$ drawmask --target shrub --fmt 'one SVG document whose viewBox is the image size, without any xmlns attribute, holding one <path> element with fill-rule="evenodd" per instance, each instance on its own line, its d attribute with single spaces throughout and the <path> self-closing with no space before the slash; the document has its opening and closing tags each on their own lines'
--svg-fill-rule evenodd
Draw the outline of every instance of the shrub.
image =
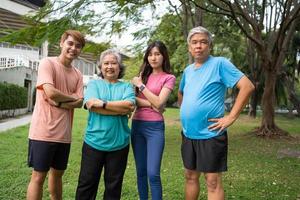
<svg viewBox="0 0 300 200">
<path fill-rule="evenodd" d="M 27 90 L 25 87 L 21 87 L 17 85 L 8 83 L 0 83 L 0 110 L 8 110 L 13 109 L 24 108 L 27 106 L 27 102 L 28 98 Z"/>
</svg>

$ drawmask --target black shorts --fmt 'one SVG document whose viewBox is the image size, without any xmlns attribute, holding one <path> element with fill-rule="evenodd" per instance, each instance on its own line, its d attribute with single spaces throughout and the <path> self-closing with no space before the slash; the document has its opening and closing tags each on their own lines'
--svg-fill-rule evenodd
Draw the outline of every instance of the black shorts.
<svg viewBox="0 0 300 200">
<path fill-rule="evenodd" d="M 190 139 L 184 136 L 182 132 L 182 140 L 181 151 L 183 163 L 185 168 L 190 170 L 194 170 L 200 172 L 215 173 L 227 171 L 227 163 L 228 141 L 227 132 L 222 133 L 224 134 L 208 139 Z"/>
<path fill-rule="evenodd" d="M 51 167 L 57 170 L 65 170 L 67 167 L 68 160 L 70 151 L 70 144 L 68 143 L 64 143 L 50 142 L 44 141 L 30 140 L 29 138 L 28 153 L 28 166 L 33 168 L 36 171 L 46 172 L 49 171 L 50 167 Z"/>
</svg>

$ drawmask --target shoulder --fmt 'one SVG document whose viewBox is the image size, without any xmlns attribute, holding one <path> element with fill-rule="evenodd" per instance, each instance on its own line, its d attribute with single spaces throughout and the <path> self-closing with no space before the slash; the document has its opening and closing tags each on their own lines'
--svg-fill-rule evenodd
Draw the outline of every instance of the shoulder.
<svg viewBox="0 0 300 200">
<path fill-rule="evenodd" d="M 194 63 L 190 64 L 188 64 L 185 68 L 183 72 L 186 73 L 190 72 L 193 68 L 194 67 Z"/>
<path fill-rule="evenodd" d="M 132 84 L 130 82 L 122 80 L 119 80 L 118 85 L 125 87 L 132 87 Z"/>
<path fill-rule="evenodd" d="M 73 66 L 74 71 L 79 75 L 82 76 L 82 75 L 81 71 L 77 68 Z"/>
<path fill-rule="evenodd" d="M 103 84 L 102 82 L 104 82 L 100 79 L 93 79 L 88 82 L 88 86 L 93 86 L 98 85 L 99 86 Z"/>
<path fill-rule="evenodd" d="M 40 61 L 40 65 L 44 66 L 45 65 L 51 65 L 49 64 L 53 65 L 54 59 L 54 57 L 44 57 L 46 58 L 42 58 Z"/>
<path fill-rule="evenodd" d="M 166 72 L 165 76 L 166 78 L 170 79 L 177 78 L 172 74 L 167 74 Z"/>
<path fill-rule="evenodd" d="M 39 65 L 38 70 L 41 74 L 42 71 L 48 72 L 46 73 L 57 71 L 56 68 L 57 70 L 57 68 L 54 61 L 53 57 L 46 57 L 41 59 Z"/>
<path fill-rule="evenodd" d="M 220 57 L 215 57 L 211 56 L 210 58 L 212 62 L 214 62 L 220 64 L 226 64 L 224 65 L 228 64 L 232 64 L 230 60 L 227 58 L 219 56 Z"/>
<path fill-rule="evenodd" d="M 175 81 L 176 79 L 176 77 L 172 74 L 165 74 L 164 79 L 167 81 Z"/>
</svg>

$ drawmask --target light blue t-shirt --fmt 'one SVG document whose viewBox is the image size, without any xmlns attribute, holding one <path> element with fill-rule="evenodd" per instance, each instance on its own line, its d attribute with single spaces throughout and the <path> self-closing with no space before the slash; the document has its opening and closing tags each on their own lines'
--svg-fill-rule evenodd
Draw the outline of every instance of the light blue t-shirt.
<svg viewBox="0 0 300 200">
<path fill-rule="evenodd" d="M 123 148 L 129 144 L 130 130 L 128 126 L 128 117 L 125 115 L 104 115 L 97 113 L 93 112 L 89 112 L 87 128 L 86 127 L 85 139 L 84 139 L 86 143 L 96 149 L 103 151 L 113 151 L 118 150 Z M 108 101 L 112 101 L 125 100 L 133 102 L 135 105 L 135 94 L 132 85 L 129 83 L 121 81 L 114 83 L 110 83 L 102 79 L 98 80 L 92 80 L 88 83 L 87 88 L 85 92 L 84 99 L 85 104 L 90 98 L 95 98 Z"/>
<path fill-rule="evenodd" d="M 226 58 L 210 56 L 200 68 L 195 68 L 194 64 L 189 65 L 184 71 L 180 84 L 179 89 L 183 94 L 183 99 L 180 110 L 180 116 L 184 135 L 189 138 L 194 139 L 206 139 L 217 136 L 217 131 L 211 131 L 207 129 L 209 125 L 213 124 L 213 122 L 209 122 L 208 119 L 215 118 L 219 118 L 224 116 L 224 105 L 226 90 L 228 87 L 232 88 L 240 79 L 244 74 L 240 71 L 228 60 Z"/>
</svg>

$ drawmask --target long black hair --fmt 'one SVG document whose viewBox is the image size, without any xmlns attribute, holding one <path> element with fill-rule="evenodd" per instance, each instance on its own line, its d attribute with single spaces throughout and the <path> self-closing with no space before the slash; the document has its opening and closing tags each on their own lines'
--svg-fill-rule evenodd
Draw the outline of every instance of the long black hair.
<svg viewBox="0 0 300 200">
<path fill-rule="evenodd" d="M 162 55 L 163 57 L 162 70 L 167 73 L 170 74 L 171 72 L 171 67 L 168 52 L 167 48 L 163 42 L 159 41 L 155 41 L 151 43 L 150 43 L 147 48 L 145 52 L 145 54 L 143 58 L 143 63 L 140 68 L 140 72 L 142 79 L 142 81 L 145 85 L 147 82 L 149 77 L 153 70 L 150 64 L 149 65 L 148 57 L 151 51 L 154 47 L 157 47 L 159 51 Z"/>
</svg>

